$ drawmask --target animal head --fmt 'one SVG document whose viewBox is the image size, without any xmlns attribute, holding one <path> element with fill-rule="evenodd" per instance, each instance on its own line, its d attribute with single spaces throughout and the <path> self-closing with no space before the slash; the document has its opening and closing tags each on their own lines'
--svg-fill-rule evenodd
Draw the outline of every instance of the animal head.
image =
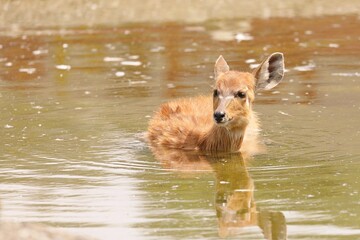
<svg viewBox="0 0 360 240">
<path fill-rule="evenodd" d="M 232 71 L 223 57 L 221 55 L 217 60 L 214 69 L 215 77 L 216 81 L 213 96 L 213 108 L 214 112 L 213 116 L 216 124 L 230 129 L 237 128 L 244 128 L 248 122 L 248 117 L 251 112 L 252 103 L 255 97 L 255 93 L 260 90 L 268 90 L 273 88 L 282 80 L 284 73 L 284 58 L 282 53 L 273 53 L 261 63 L 257 69 L 252 73 Z"/>
</svg>

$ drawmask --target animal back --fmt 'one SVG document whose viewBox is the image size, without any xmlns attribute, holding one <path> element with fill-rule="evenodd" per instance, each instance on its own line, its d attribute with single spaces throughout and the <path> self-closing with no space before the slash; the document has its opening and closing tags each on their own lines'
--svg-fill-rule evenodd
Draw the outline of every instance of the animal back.
<svg viewBox="0 0 360 240">
<path fill-rule="evenodd" d="M 199 96 L 199 97 L 179 99 L 171 102 L 165 103 L 161 106 L 149 123 L 148 134 L 148 138 L 152 146 L 163 146 L 171 148 L 186 149 L 197 149 L 199 144 L 199 138 L 212 127 L 213 123 L 212 116 L 212 97 Z"/>
</svg>

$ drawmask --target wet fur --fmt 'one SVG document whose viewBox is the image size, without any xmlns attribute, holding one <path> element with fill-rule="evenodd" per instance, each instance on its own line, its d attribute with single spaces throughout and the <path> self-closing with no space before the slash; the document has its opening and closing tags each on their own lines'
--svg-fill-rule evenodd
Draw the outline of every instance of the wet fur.
<svg viewBox="0 0 360 240">
<path fill-rule="evenodd" d="M 252 73 L 231 71 L 225 59 L 220 55 L 214 66 L 215 79 L 216 79 L 214 96 L 202 96 L 191 98 L 179 99 L 162 105 L 151 120 L 149 124 L 148 133 L 148 139 L 152 147 L 164 147 L 178 149 L 207 151 L 214 152 L 237 152 L 241 150 L 242 153 L 254 154 L 261 150 L 258 144 L 257 138 L 259 130 L 258 118 L 251 108 L 255 97 L 255 91 L 263 89 L 268 90 L 274 87 L 282 80 L 284 73 L 284 59 L 282 53 L 273 53 L 259 65 L 259 67 Z M 214 119 L 215 112 L 216 124 Z"/>
<path fill-rule="evenodd" d="M 212 96 L 197 96 L 199 97 L 179 99 L 162 105 L 149 123 L 148 136 L 151 145 L 156 146 L 165 146 L 171 148 L 192 150 L 238 152 L 243 144 L 243 149 L 248 144 L 255 144 L 259 129 L 258 124 L 258 119 L 250 107 L 248 108 L 236 105 L 245 105 L 245 102 L 233 103 L 229 108 L 228 112 L 239 118 L 232 126 L 225 127 L 216 125 L 213 119 L 213 112 L 218 103 L 214 100 Z M 247 86 L 249 90 L 249 100 L 251 105 L 254 98 L 254 77 L 249 73 L 244 73 L 232 71 L 219 77 L 219 80 L 216 85 L 224 91 L 229 91 Z"/>
</svg>

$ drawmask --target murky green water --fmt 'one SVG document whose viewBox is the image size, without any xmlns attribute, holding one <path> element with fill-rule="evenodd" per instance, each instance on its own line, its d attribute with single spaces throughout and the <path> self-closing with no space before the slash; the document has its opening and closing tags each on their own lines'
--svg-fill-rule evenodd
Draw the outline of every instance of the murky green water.
<svg viewBox="0 0 360 240">
<path fill-rule="evenodd" d="M 213 21 L 198 25 L 167 24 L 149 25 L 131 25 L 114 28 L 75 29 L 64 31 L 44 29 L 28 31 L 22 36 L 0 36 L 0 196 L 2 204 L 2 220 L 39 222 L 102 239 L 216 239 L 220 236 L 247 239 L 261 239 L 272 235 L 274 239 L 320 239 L 360 239 L 360 175 L 360 84 L 360 42 L 359 18 L 354 16 L 300 19 L 277 18 L 262 20 Z M 275 51 L 284 51 L 288 71 L 283 82 L 271 92 L 263 93 L 257 97 L 256 108 L 262 121 L 264 138 L 267 143 L 268 153 L 244 160 L 240 155 L 220 156 L 198 156 L 180 152 L 161 152 L 155 157 L 142 139 L 150 117 L 159 104 L 170 99 L 211 92 L 213 63 L 219 55 L 223 54 L 231 66 L 239 70 L 248 70 L 264 56 Z"/>
</svg>

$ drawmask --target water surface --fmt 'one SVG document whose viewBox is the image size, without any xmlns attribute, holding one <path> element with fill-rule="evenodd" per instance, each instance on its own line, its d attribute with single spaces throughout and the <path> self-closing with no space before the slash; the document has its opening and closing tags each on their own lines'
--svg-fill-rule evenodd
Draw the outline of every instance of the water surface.
<svg viewBox="0 0 360 240">
<path fill-rule="evenodd" d="M 359 200 L 360 140 L 360 78 L 359 17 L 349 16 L 307 18 L 278 18 L 248 20 L 210 21 L 200 24 L 131 24 L 112 28 L 30 29 L 19 35 L 3 34 L 0 38 L 0 147 L 0 196 L 2 204 L 2 220 L 38 222 L 101 239 L 167 239 L 171 238 L 198 239 L 216 239 L 220 236 L 249 239 L 260 239 L 271 236 L 281 239 L 360 239 L 360 204 Z M 263 92 L 257 96 L 255 107 L 261 118 L 263 129 L 262 133 L 268 152 L 245 160 L 241 155 L 201 156 L 179 152 L 161 152 L 154 155 L 143 140 L 149 118 L 158 105 L 170 99 L 211 93 L 213 63 L 221 53 L 233 69 L 249 71 L 265 56 L 276 51 L 284 52 L 287 71 L 284 81 L 270 92 Z"/>
</svg>

